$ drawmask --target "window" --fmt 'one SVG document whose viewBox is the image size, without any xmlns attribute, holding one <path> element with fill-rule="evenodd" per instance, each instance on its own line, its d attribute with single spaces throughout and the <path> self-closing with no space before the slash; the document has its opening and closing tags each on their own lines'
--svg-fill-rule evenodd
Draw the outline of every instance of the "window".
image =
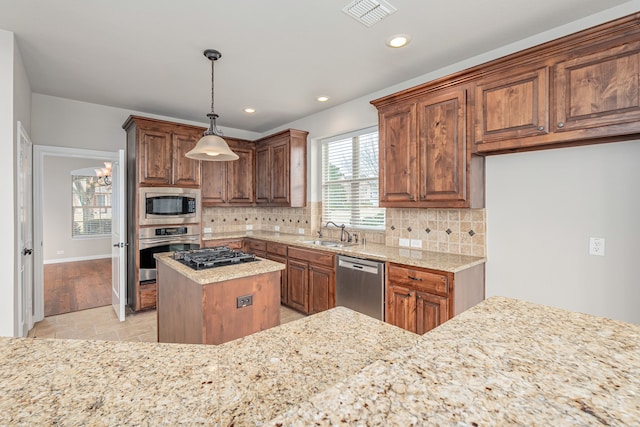
<svg viewBox="0 0 640 427">
<path fill-rule="evenodd" d="M 344 224 L 348 227 L 370 229 L 384 229 L 385 219 L 385 209 L 378 206 L 379 195 L 378 190 L 378 135 L 377 128 L 369 128 L 354 133 L 332 138 L 322 141 L 322 158 L 323 222 L 332 221 L 339 225 Z"/>
<path fill-rule="evenodd" d="M 103 237 L 111 234 L 111 187 L 97 185 L 95 176 L 76 175 L 72 175 L 72 238 L 91 237 L 99 236 Z"/>
</svg>

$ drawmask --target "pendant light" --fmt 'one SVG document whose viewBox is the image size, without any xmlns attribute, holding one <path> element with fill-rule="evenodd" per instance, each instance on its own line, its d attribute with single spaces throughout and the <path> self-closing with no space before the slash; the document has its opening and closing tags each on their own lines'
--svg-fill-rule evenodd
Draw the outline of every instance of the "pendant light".
<svg viewBox="0 0 640 427">
<path fill-rule="evenodd" d="M 212 49 L 206 49 L 203 54 L 211 61 L 211 113 L 206 114 L 210 121 L 210 126 L 203 134 L 203 136 L 192 150 L 186 153 L 186 157 L 197 160 L 210 161 L 225 161 L 236 160 L 239 158 L 237 154 L 233 153 L 222 137 L 222 132 L 216 128 L 216 120 L 219 116 L 214 111 L 214 64 L 216 60 L 220 59 L 222 55 L 219 51 Z"/>
</svg>

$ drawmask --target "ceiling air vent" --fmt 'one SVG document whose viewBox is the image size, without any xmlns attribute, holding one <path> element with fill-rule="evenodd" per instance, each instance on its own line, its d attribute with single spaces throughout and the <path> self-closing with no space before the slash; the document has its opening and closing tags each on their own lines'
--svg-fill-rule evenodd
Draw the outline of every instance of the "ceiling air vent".
<svg viewBox="0 0 640 427">
<path fill-rule="evenodd" d="M 355 0 L 343 8 L 343 12 L 344 12 L 366 26 L 369 27 L 380 21 L 397 10 L 396 8 L 383 0 Z"/>
</svg>

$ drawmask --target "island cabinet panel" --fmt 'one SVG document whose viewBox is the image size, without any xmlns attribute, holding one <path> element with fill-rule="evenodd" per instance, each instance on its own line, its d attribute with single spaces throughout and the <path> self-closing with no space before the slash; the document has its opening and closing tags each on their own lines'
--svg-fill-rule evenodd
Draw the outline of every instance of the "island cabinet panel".
<svg viewBox="0 0 640 427">
<path fill-rule="evenodd" d="M 224 138 L 231 150 L 239 156 L 239 160 L 222 162 L 212 161 L 202 161 L 202 185 L 201 189 L 203 206 L 251 206 L 255 201 L 254 179 L 255 169 L 255 150 L 251 142 L 229 138 Z"/>
<path fill-rule="evenodd" d="M 306 207 L 306 149 L 308 132 L 292 129 L 284 131 L 256 141 L 256 204 L 267 206 Z"/>
<path fill-rule="evenodd" d="M 468 104 L 471 85 L 465 84 L 434 91 L 410 91 L 372 102 L 379 110 L 379 137 L 380 171 L 379 176 L 380 206 L 386 207 L 447 208 L 484 207 L 484 159 L 472 155 L 467 137 L 469 124 Z"/>
<path fill-rule="evenodd" d="M 589 129 L 603 126 L 628 124 L 633 131 L 638 132 L 640 128 L 636 123 L 640 120 L 640 40 L 593 53 L 581 55 L 556 64 L 556 116 L 555 131 L 566 132 L 578 129 Z"/>
<path fill-rule="evenodd" d="M 478 144 L 544 134 L 549 133 L 549 103 L 550 96 L 549 81 L 550 67 L 544 66 L 520 69 L 508 74 L 501 74 L 495 78 L 480 81 L 476 87 L 475 110 L 476 115 L 475 132 L 475 142 Z"/>
<path fill-rule="evenodd" d="M 452 318 L 452 317 L 484 300 L 484 263 L 456 273 L 447 272 L 391 263 L 387 263 L 386 270 L 386 295 L 385 318 L 386 322 L 419 334 L 423 334 Z"/>
<path fill-rule="evenodd" d="M 417 188 L 418 169 L 417 155 L 416 120 L 416 102 L 408 102 L 383 108 L 379 112 L 379 176 L 380 206 L 393 206 L 397 203 L 414 201 Z"/>
</svg>

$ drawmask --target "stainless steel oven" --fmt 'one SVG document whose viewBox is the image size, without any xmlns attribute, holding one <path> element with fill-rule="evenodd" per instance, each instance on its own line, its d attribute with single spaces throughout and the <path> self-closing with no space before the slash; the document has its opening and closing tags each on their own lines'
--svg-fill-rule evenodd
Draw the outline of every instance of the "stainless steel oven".
<svg viewBox="0 0 640 427">
<path fill-rule="evenodd" d="M 176 224 L 194 223 L 199 222 L 200 210 L 200 190 L 196 189 L 165 187 L 145 187 L 139 189 L 139 208 L 140 214 L 139 225 Z"/>
<path fill-rule="evenodd" d="M 140 228 L 139 241 L 140 263 L 139 279 L 141 284 L 156 282 L 156 261 L 154 257 L 155 253 L 171 252 L 194 249 L 200 248 L 200 226 L 196 224 L 166 227 L 150 227 Z"/>
</svg>

